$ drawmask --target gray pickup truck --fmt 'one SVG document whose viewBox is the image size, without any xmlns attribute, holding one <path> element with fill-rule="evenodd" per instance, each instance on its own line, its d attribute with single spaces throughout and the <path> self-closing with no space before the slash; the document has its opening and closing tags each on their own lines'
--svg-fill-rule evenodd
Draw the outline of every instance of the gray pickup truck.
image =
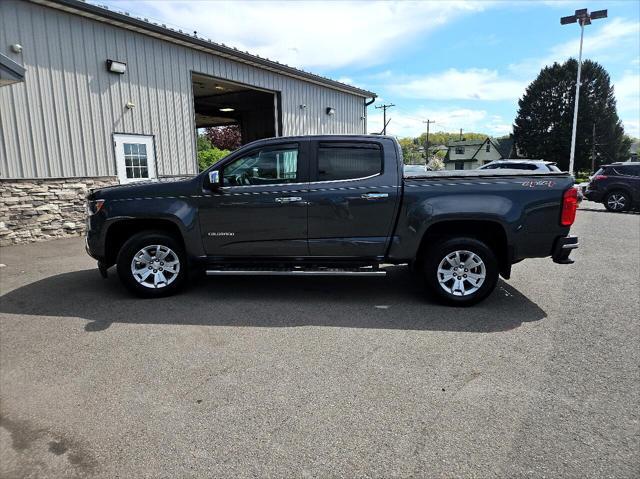
<svg viewBox="0 0 640 479">
<path fill-rule="evenodd" d="M 577 200 L 572 178 L 568 173 L 507 170 L 425 172 L 423 176 L 404 177 L 402 154 L 397 140 L 386 136 L 328 136 L 283 137 L 256 141 L 238 149 L 205 172 L 189 179 L 140 183 L 93 190 L 88 198 L 87 252 L 96 259 L 103 277 L 114 264 L 123 283 L 134 293 L 148 298 L 173 294 L 186 283 L 189 273 L 205 271 L 207 275 L 385 275 L 385 264 L 408 264 L 423 275 L 430 290 L 442 301 L 456 305 L 469 305 L 484 299 L 495 287 L 499 274 L 508 280 L 512 265 L 526 258 L 551 256 L 556 263 L 570 264 L 569 253 L 578 246 L 577 238 L 568 234 L 576 214 Z"/>
</svg>

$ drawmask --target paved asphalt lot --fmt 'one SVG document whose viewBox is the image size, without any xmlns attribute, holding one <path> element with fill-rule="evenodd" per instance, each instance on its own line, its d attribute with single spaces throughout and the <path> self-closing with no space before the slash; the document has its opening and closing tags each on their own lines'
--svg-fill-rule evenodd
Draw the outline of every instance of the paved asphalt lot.
<svg viewBox="0 0 640 479">
<path fill-rule="evenodd" d="M 427 298 L 406 268 L 396 268 L 388 278 L 303 279 L 227 278 L 204 279 L 179 297 L 147 301 L 132 299 L 113 276 L 104 282 L 84 252 L 81 238 L 2 249 L 0 321 L 0 477 L 388 477 L 637 477 L 640 473 L 640 324 L 640 214 L 609 214 L 593 203 L 584 204 L 574 228 L 582 241 L 572 266 L 555 265 L 550 259 L 526 261 L 515 266 L 512 281 L 502 282 L 488 301 L 469 309 L 440 307 Z"/>
</svg>

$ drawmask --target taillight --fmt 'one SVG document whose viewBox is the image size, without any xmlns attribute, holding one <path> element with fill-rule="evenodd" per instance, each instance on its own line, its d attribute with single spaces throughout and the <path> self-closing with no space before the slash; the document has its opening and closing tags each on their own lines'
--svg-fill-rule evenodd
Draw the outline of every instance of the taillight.
<svg viewBox="0 0 640 479">
<path fill-rule="evenodd" d="M 577 193 L 576 189 L 572 187 L 565 191 L 563 195 L 562 209 L 561 218 L 561 226 L 571 226 L 574 222 L 577 208 L 578 204 Z"/>
<path fill-rule="evenodd" d="M 605 175 L 597 175 L 593 177 L 592 180 L 593 181 L 603 180 L 609 178 Z"/>
</svg>

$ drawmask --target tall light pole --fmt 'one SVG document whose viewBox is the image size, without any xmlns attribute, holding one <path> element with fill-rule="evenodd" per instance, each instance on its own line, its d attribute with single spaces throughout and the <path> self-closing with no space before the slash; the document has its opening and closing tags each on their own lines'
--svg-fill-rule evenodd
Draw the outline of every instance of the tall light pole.
<svg viewBox="0 0 640 479">
<path fill-rule="evenodd" d="M 587 9 L 580 9 L 575 11 L 574 15 L 563 17 L 561 19 L 561 25 L 576 23 L 580 25 L 581 29 L 579 55 L 575 98 L 574 111 L 569 167 L 569 173 L 573 174 L 575 153 L 579 101 L 579 97 L 581 78 L 582 54 L 584 26 L 591 24 L 591 20 L 593 20 L 607 17 L 607 10 L 600 10 L 589 13 Z"/>
</svg>

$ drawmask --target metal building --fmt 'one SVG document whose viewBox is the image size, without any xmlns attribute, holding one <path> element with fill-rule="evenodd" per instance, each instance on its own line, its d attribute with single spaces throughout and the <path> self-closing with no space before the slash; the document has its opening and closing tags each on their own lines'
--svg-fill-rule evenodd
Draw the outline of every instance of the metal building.
<svg viewBox="0 0 640 479">
<path fill-rule="evenodd" d="M 265 137 L 303 134 L 366 133 L 366 107 L 375 97 L 374 93 L 345 84 L 203 39 L 196 34 L 179 31 L 122 13 L 77 0 L 1 0 L 0 6 L 0 190 L 3 198 L 15 198 L 11 184 L 23 181 L 21 192 L 30 198 L 28 182 L 41 189 L 51 180 L 55 184 L 85 184 L 89 187 L 106 182 L 125 182 L 144 177 L 170 177 L 197 173 L 196 132 L 199 127 L 236 124 L 241 128 L 243 142 Z M 24 221 L 8 213 L 10 205 L 0 203 L 0 243 L 8 244 L 7 235 L 19 242 Z M 129 169 L 132 157 L 147 169 Z M 56 236 L 60 232 L 52 228 L 41 237 Z M 38 234 L 29 236 L 25 232 L 24 240 L 37 239 Z M 55 221 L 65 222 L 68 218 L 61 214 Z"/>
</svg>

